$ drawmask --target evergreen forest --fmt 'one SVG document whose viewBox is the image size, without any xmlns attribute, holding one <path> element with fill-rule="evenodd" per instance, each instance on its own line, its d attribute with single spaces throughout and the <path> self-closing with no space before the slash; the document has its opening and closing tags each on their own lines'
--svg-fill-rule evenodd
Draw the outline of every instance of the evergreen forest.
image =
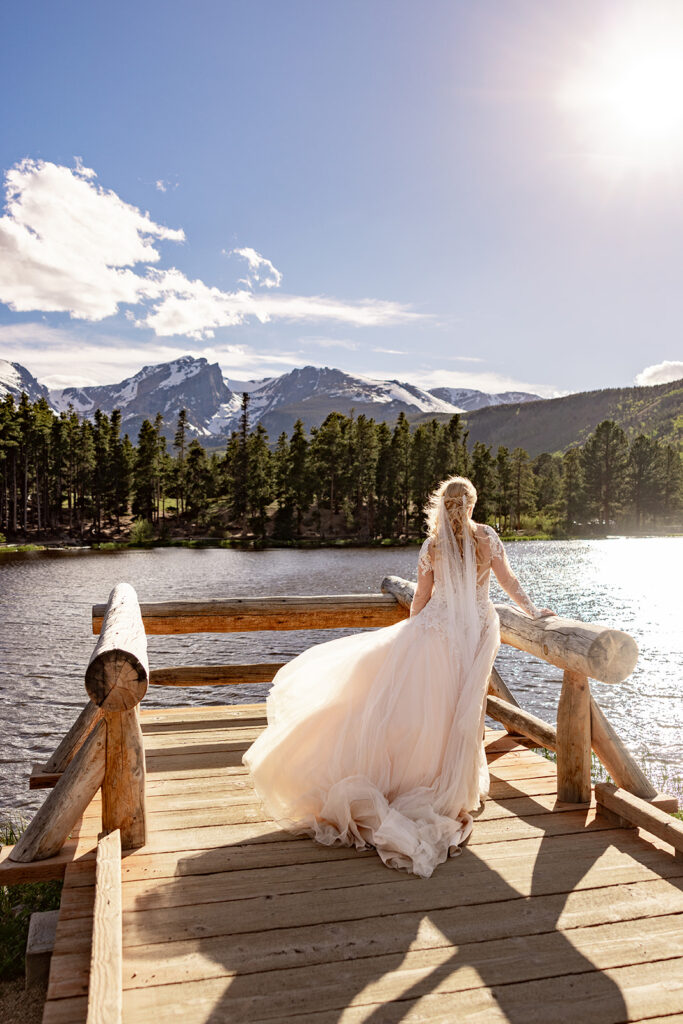
<svg viewBox="0 0 683 1024">
<path fill-rule="evenodd" d="M 300 421 L 272 442 L 262 424 L 250 429 L 249 396 L 244 393 L 239 428 L 232 433 L 223 451 L 209 454 L 192 433 L 184 409 L 178 416 L 171 444 L 164 438 L 162 417 L 144 421 L 134 442 L 123 432 L 120 410 L 82 420 L 73 409 L 55 415 L 44 399 L 31 403 L 24 393 L 18 403 L 8 394 L 0 404 L 0 530 L 7 541 L 38 539 L 90 542 L 130 539 L 135 542 L 189 537 L 282 542 L 328 542 L 344 538 L 369 543 L 421 536 L 424 527 L 422 509 L 431 490 L 448 474 L 468 475 L 480 495 L 474 516 L 508 535 L 547 536 L 598 535 L 609 532 L 680 531 L 682 485 L 681 456 L 676 446 L 643 434 L 631 438 L 612 420 L 603 420 L 581 445 L 574 445 L 561 454 L 544 452 L 531 458 L 525 449 L 468 442 L 468 435 L 458 414 L 443 422 L 433 419 L 412 427 L 404 413 L 392 425 L 359 415 L 329 414 L 322 424 L 307 432 Z"/>
</svg>

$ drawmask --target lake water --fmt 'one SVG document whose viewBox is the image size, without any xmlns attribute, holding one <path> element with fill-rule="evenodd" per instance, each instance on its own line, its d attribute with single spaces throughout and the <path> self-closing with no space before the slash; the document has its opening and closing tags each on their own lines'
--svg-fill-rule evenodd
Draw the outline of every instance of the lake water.
<svg viewBox="0 0 683 1024">
<path fill-rule="evenodd" d="M 44 798 L 45 792 L 29 792 L 27 782 L 32 763 L 45 761 L 85 704 L 84 671 L 94 644 L 90 614 L 92 603 L 104 602 L 115 583 L 126 580 L 136 588 L 141 601 L 277 594 L 378 593 L 382 578 L 389 573 L 415 580 L 418 549 L 413 548 L 240 551 L 219 549 L 199 550 L 177 548 L 114 552 L 71 551 L 0 556 L 0 719 L 3 727 L 0 754 L 0 813 L 30 813 Z M 613 539 L 597 541 L 529 542 L 508 545 L 509 560 L 534 601 L 569 617 L 602 622 L 629 632 L 639 644 L 640 657 L 634 675 L 620 685 L 592 684 L 593 692 L 611 722 L 657 786 L 683 795 L 683 632 L 680 619 L 680 582 L 683 577 L 683 538 Z M 150 666 L 284 661 L 320 639 L 343 635 L 344 631 L 295 632 L 149 637 Z M 524 708 L 554 723 L 562 671 L 502 645 L 496 666 Z M 266 685 L 191 689 L 150 688 L 144 700 L 145 706 L 250 702 L 265 695 Z M 492 586 L 493 600 L 508 599 Z"/>
</svg>

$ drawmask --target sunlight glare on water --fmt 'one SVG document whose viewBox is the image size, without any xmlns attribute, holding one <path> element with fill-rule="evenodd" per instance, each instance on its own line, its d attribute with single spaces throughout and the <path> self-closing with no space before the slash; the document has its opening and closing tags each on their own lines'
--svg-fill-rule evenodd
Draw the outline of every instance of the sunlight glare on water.
<svg viewBox="0 0 683 1024">
<path fill-rule="evenodd" d="M 44 791 L 28 792 L 27 781 L 32 763 L 46 760 L 85 703 L 84 673 L 94 642 L 90 627 L 90 605 L 104 601 L 112 587 L 122 579 L 134 585 L 141 601 L 275 594 L 377 593 L 383 577 L 389 573 L 415 580 L 418 548 L 404 548 L 243 551 L 168 549 L 147 551 L 46 553 L 0 559 L 0 711 L 3 745 L 0 755 L 0 811 L 30 811 L 44 799 Z M 683 575 L 683 538 L 613 539 L 596 541 L 525 542 L 506 545 L 510 561 L 533 600 L 567 617 L 600 622 L 632 634 L 639 646 L 639 660 L 632 677 L 619 685 L 592 682 L 592 691 L 617 731 L 658 787 L 683 794 L 683 752 L 683 631 L 680 625 L 680 582 Z M 150 666 L 285 661 L 313 643 L 342 635 L 343 631 L 207 634 L 149 638 Z M 496 664 L 524 708 L 554 723 L 562 677 L 561 670 L 504 645 Z M 268 685 L 237 687 L 174 689 L 151 688 L 144 700 L 145 706 L 247 702 L 263 699 Z M 494 601 L 508 600 L 495 584 L 490 592 Z"/>
</svg>

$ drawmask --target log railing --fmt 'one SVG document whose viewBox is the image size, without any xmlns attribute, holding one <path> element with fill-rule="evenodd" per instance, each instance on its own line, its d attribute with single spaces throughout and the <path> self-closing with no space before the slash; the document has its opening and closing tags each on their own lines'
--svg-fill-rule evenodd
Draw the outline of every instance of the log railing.
<svg viewBox="0 0 683 1024">
<path fill-rule="evenodd" d="M 104 834 L 119 830 L 122 849 L 134 849 L 144 845 L 146 836 L 144 791 L 145 773 L 144 747 L 137 708 L 147 688 L 148 670 L 146 637 L 135 592 L 129 584 L 121 583 L 112 592 L 104 614 L 101 632 L 86 671 L 85 684 L 90 701 L 45 767 L 56 774 L 56 785 L 9 854 L 9 860 L 21 863 L 39 861 L 56 855 L 98 790 L 102 788 L 102 821 Z"/>
<path fill-rule="evenodd" d="M 107 605 L 95 605 L 92 610 L 93 632 L 100 634 L 86 673 L 86 688 L 91 701 L 43 768 L 35 785 L 57 785 L 9 855 L 14 861 L 27 862 L 49 857 L 56 853 L 100 786 L 102 790 L 104 834 L 120 830 L 122 849 L 138 848 L 145 843 L 144 750 L 137 709 L 148 684 L 165 686 L 232 685 L 270 681 L 283 663 L 170 667 L 148 670 L 145 633 L 166 634 L 375 627 L 394 624 L 408 616 L 415 585 L 398 577 L 386 577 L 380 595 L 238 598 L 224 600 L 160 602 L 139 605 L 133 587 L 121 583 L 113 590 Z M 616 685 L 632 673 L 639 652 L 629 634 L 603 626 L 554 617 L 534 621 L 508 605 L 497 605 L 502 641 L 563 669 L 556 728 L 520 707 L 495 668 L 488 683 L 487 713 L 511 733 L 557 753 L 558 801 L 585 804 L 591 799 L 591 748 L 623 794 L 631 794 L 641 808 L 675 810 L 677 801 L 656 792 L 590 695 L 589 678 Z M 607 795 L 599 806 L 607 809 Z"/>
</svg>

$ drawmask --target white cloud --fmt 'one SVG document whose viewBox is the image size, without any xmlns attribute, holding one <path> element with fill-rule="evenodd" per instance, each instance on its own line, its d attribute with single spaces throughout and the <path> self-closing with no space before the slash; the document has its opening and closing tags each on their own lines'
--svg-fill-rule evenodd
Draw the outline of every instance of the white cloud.
<svg viewBox="0 0 683 1024">
<path fill-rule="evenodd" d="M 118 312 L 123 305 L 139 307 L 132 319 L 137 326 L 152 328 L 158 336 L 186 335 L 192 338 L 212 338 L 217 328 L 239 326 L 254 318 L 263 324 L 274 318 L 293 321 L 334 321 L 355 326 L 375 326 L 410 322 L 425 318 L 401 304 L 373 299 L 351 302 L 320 296 L 255 293 L 250 289 L 257 283 L 270 290 L 279 286 L 283 277 L 270 261 L 249 247 L 233 251 L 246 260 L 250 271 L 247 287 L 231 292 L 186 277 L 178 268 L 157 269 L 160 257 L 155 240 L 184 241 L 184 230 L 164 227 L 95 182 L 96 173 L 77 160 L 75 169 L 27 159 L 14 166 L 6 175 L 6 213 L 0 220 L 0 300 L 17 312 L 62 312 L 80 320 L 99 321 Z"/>
<path fill-rule="evenodd" d="M 300 339 L 301 344 L 308 346 L 312 345 L 324 348 L 340 348 L 351 351 L 356 351 L 359 347 L 359 343 L 346 339 L 340 339 L 320 337 L 304 337 Z"/>
<path fill-rule="evenodd" d="M 156 224 L 150 217 L 94 183 L 94 172 L 78 164 L 75 170 L 40 161 L 23 160 L 6 174 L 6 213 L 0 220 L 0 300 L 16 311 L 68 312 L 74 318 L 96 321 L 115 313 L 121 303 L 138 303 L 145 292 L 146 280 L 131 269 L 138 264 L 154 264 L 161 257 L 153 243 L 153 239 L 182 241 L 185 233 Z"/>
<path fill-rule="evenodd" d="M 646 367 L 635 377 L 634 382 L 636 386 L 649 386 L 673 381 L 683 378 L 683 361 L 663 361 L 663 362 Z"/>
<path fill-rule="evenodd" d="M 168 187 L 168 183 L 161 179 L 155 181 L 155 186 L 158 191 L 165 193 Z"/>
<path fill-rule="evenodd" d="M 24 366 L 42 383 L 51 388 L 115 383 L 138 372 L 142 366 L 171 361 L 187 354 L 205 358 L 212 363 L 217 361 L 226 375 L 233 374 L 266 376 L 279 374 L 302 364 L 306 359 L 301 351 L 258 352 L 246 345 L 192 346 L 185 338 L 167 342 L 149 342 L 102 334 L 89 338 L 78 331 L 52 327 L 40 322 L 0 325 L 0 356 Z"/>
<path fill-rule="evenodd" d="M 480 390 L 487 393 L 498 393 L 508 391 L 521 391 L 537 394 L 543 398 L 557 397 L 568 392 L 561 391 L 553 385 L 533 383 L 494 372 L 485 371 L 480 373 L 455 371 L 446 369 L 408 369 L 400 371 L 402 378 L 427 390 L 436 387 L 466 388 Z M 381 372 L 372 375 L 380 378 L 386 371 L 385 367 Z"/>
<path fill-rule="evenodd" d="M 392 355 L 404 355 L 406 354 L 404 350 L 399 350 L 387 348 L 373 347 L 372 351 L 379 354 Z"/>
<path fill-rule="evenodd" d="M 277 287 L 281 285 L 283 275 L 270 261 L 261 255 L 254 249 L 250 247 L 232 250 L 228 255 L 236 255 L 246 260 L 249 268 L 249 273 L 245 283 L 252 285 L 261 285 L 267 288 Z"/>
</svg>

